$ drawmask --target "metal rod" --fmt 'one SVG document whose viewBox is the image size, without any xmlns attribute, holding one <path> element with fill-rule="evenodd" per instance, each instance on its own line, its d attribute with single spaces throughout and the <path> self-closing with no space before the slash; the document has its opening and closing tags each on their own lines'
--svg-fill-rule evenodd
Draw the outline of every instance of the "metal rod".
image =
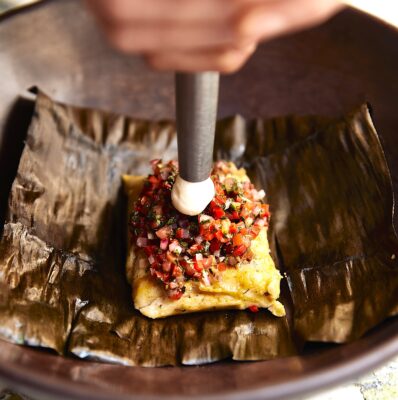
<svg viewBox="0 0 398 400">
<path fill-rule="evenodd" d="M 176 91 L 176 111 L 179 165 L 180 176 L 185 180 L 191 182 L 200 182 L 205 180 L 209 177 L 212 166 L 214 141 L 218 99 L 219 83 L 219 73 L 215 72 L 205 72 L 201 73 L 176 73 L 175 81 Z"/>
</svg>

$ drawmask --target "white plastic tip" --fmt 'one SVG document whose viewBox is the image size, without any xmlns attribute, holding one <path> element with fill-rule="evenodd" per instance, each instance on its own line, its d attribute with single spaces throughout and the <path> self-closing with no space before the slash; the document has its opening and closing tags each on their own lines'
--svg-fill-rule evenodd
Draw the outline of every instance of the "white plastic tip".
<svg viewBox="0 0 398 400">
<path fill-rule="evenodd" d="M 190 182 L 183 179 L 178 175 L 172 189 L 171 196 L 173 206 L 182 213 L 186 215 L 192 216 L 200 214 L 203 211 L 213 198 L 215 194 L 214 184 L 210 177 L 204 181 L 200 182 Z"/>
</svg>

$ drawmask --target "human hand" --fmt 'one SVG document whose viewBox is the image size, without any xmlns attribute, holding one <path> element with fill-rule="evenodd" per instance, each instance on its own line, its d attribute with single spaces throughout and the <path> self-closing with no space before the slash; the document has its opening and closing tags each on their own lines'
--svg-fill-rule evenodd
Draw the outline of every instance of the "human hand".
<svg viewBox="0 0 398 400">
<path fill-rule="evenodd" d="M 335 13 L 341 6 L 340 0 L 111 0 L 85 0 L 99 21 L 111 43 L 120 50 L 127 53 L 142 53 L 152 67 L 162 70 L 173 70 L 189 72 L 210 70 L 228 73 L 233 72 L 240 68 L 254 51 L 259 42 L 281 35 L 305 28 L 322 22 Z"/>
</svg>

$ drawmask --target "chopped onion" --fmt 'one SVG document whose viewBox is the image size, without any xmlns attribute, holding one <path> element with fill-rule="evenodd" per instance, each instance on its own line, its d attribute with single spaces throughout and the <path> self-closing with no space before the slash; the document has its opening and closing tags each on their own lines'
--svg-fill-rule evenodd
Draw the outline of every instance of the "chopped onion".
<svg viewBox="0 0 398 400">
<path fill-rule="evenodd" d="M 253 224 L 254 220 L 252 219 L 254 218 L 248 217 L 245 221 L 246 226 L 249 227 Z"/>
<path fill-rule="evenodd" d="M 151 254 L 148 258 L 149 263 L 152 264 L 155 262 L 155 257 L 152 255 Z"/>
<path fill-rule="evenodd" d="M 199 261 L 203 260 L 203 255 L 200 253 L 196 253 L 195 257 L 197 261 Z"/>
<path fill-rule="evenodd" d="M 194 239 L 197 244 L 201 244 L 203 241 L 203 237 L 200 235 L 199 235 L 194 238 L 196 239 Z"/>
<path fill-rule="evenodd" d="M 179 285 L 175 282 L 170 282 L 169 285 L 170 289 L 176 289 L 178 286 Z"/>
<path fill-rule="evenodd" d="M 178 246 L 178 242 L 175 240 L 174 240 L 170 243 L 169 248 L 169 250 L 172 251 L 174 251 L 177 246 Z"/>
<path fill-rule="evenodd" d="M 262 188 L 259 192 L 258 190 L 257 196 L 258 200 L 260 200 L 264 198 L 265 196 L 265 192 Z"/>
<path fill-rule="evenodd" d="M 163 250 L 167 250 L 168 244 L 168 240 L 166 237 L 164 240 L 163 238 L 160 242 L 160 248 Z"/>
<path fill-rule="evenodd" d="M 174 241 L 170 243 L 169 248 L 170 251 L 176 253 L 176 254 L 180 254 L 182 252 L 182 248 L 175 239 Z"/>
<path fill-rule="evenodd" d="M 158 159 L 154 159 L 150 161 L 150 163 L 152 166 L 153 167 L 154 167 L 162 160 Z"/>
<path fill-rule="evenodd" d="M 203 270 L 202 275 L 202 282 L 203 282 L 205 286 L 210 286 L 211 284 L 207 271 Z"/>
<path fill-rule="evenodd" d="M 167 261 L 164 261 L 162 265 L 163 271 L 168 272 L 171 270 L 171 262 Z"/>
<path fill-rule="evenodd" d="M 164 226 L 155 232 L 157 237 L 161 239 L 165 239 L 169 237 L 171 234 L 172 228 L 171 230 L 170 226 Z"/>
<path fill-rule="evenodd" d="M 152 232 L 148 232 L 147 237 L 147 238 L 151 240 L 155 239 L 155 237 L 153 233 Z"/>
<path fill-rule="evenodd" d="M 210 222 L 214 220 L 211 216 L 204 214 L 200 214 L 199 217 L 199 221 L 201 224 L 206 222 Z"/>
<path fill-rule="evenodd" d="M 195 274 L 196 272 L 195 268 L 194 268 L 193 264 L 188 262 L 185 266 L 186 267 L 184 267 L 187 274 L 191 276 Z"/>
<path fill-rule="evenodd" d="M 178 245 L 174 250 L 174 253 L 177 254 L 181 254 L 181 253 L 183 249 L 182 247 Z"/>
<path fill-rule="evenodd" d="M 138 237 L 136 241 L 136 245 L 139 247 L 144 247 L 148 245 L 148 239 L 144 237 Z"/>
<path fill-rule="evenodd" d="M 184 229 L 182 228 L 181 238 L 184 239 L 188 239 L 190 236 L 189 230 L 188 229 Z"/>
<path fill-rule="evenodd" d="M 265 220 L 261 218 L 259 218 L 255 220 L 255 225 L 259 226 L 260 227 L 264 227 L 265 225 Z"/>
<path fill-rule="evenodd" d="M 216 257 L 220 257 L 220 250 L 215 250 L 217 251 L 214 251 L 213 255 Z"/>
<path fill-rule="evenodd" d="M 253 211 L 253 213 L 256 217 L 257 216 L 261 213 L 261 207 L 257 206 L 256 206 Z"/>
</svg>

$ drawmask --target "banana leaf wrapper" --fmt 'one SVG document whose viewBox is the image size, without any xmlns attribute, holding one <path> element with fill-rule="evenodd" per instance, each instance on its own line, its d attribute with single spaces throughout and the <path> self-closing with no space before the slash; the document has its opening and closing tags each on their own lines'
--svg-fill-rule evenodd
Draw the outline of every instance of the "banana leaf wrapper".
<svg viewBox="0 0 398 400">
<path fill-rule="evenodd" d="M 246 167 L 254 183 L 267 192 L 272 214 L 269 236 L 273 259 L 286 277 L 281 299 L 288 311 L 288 317 L 278 318 L 265 311 L 254 313 L 239 311 L 202 313 L 171 317 L 153 321 L 134 310 L 124 270 L 126 249 L 126 200 L 123 195 L 121 177 L 125 173 L 139 175 L 149 173 L 149 161 L 154 158 L 172 159 L 178 157 L 174 124 L 168 121 L 142 121 L 93 110 L 83 109 L 60 104 L 39 92 L 32 121 L 16 177 L 10 193 L 7 219 L 0 242 L 0 337 L 13 342 L 49 348 L 61 354 L 73 354 L 79 357 L 131 365 L 152 366 L 207 363 L 231 357 L 236 360 L 261 360 L 296 354 L 305 341 L 343 342 L 353 340 L 398 311 L 398 288 L 397 241 L 392 224 L 393 196 L 388 168 L 366 106 L 339 120 L 315 117 L 294 117 L 249 121 L 237 116 L 218 122 L 214 158 L 231 160 Z"/>
</svg>

